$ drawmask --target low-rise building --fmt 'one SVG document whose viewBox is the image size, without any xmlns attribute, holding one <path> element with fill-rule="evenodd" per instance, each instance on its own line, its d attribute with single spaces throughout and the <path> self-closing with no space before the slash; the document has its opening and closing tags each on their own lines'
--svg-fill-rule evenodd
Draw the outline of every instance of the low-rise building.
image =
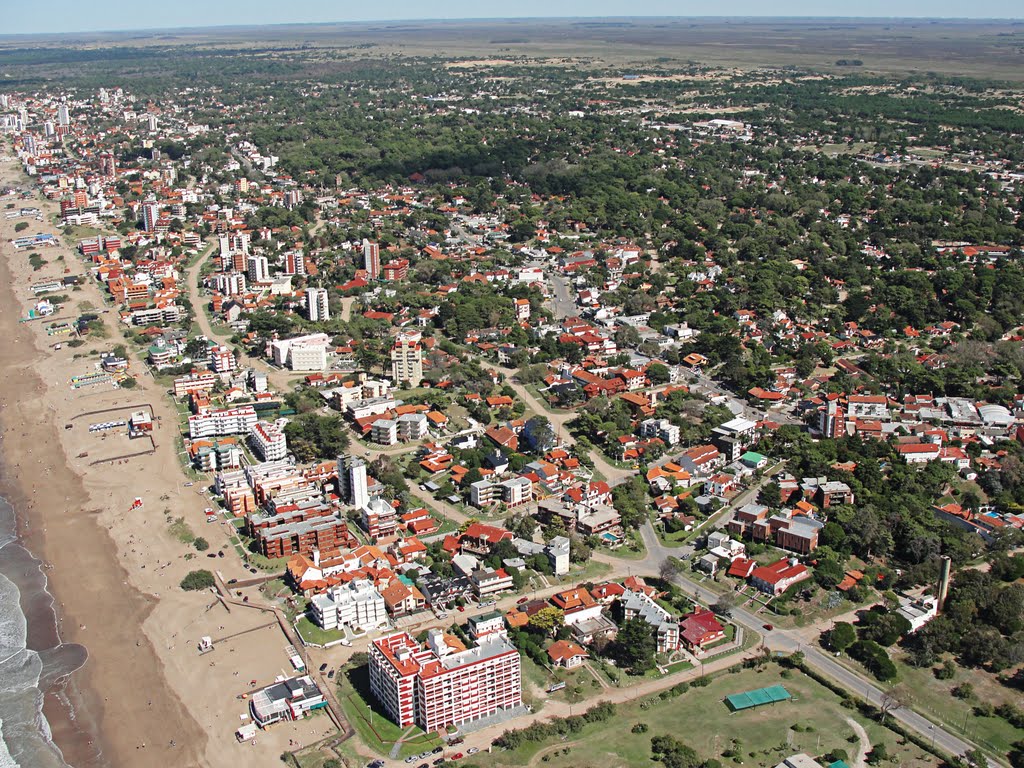
<svg viewBox="0 0 1024 768">
<path fill-rule="evenodd" d="M 338 629 L 342 625 L 359 632 L 369 631 L 388 625 L 388 615 L 383 597 L 369 580 L 356 580 L 351 582 L 333 587 L 323 594 L 315 595 L 310 602 L 311 613 L 317 625 L 326 630 Z"/>
</svg>

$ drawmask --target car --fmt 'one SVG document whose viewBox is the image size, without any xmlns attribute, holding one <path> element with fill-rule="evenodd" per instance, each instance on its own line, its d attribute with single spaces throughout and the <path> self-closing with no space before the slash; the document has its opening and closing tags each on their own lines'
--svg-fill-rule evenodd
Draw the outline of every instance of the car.
<svg viewBox="0 0 1024 768">
<path fill-rule="evenodd" d="M 258 572 L 256 568 L 249 568 L 250 573 L 255 574 L 259 573 Z"/>
<path fill-rule="evenodd" d="M 763 628 L 767 631 L 772 631 L 774 628 L 772 624 L 767 623 L 763 625 Z"/>
<path fill-rule="evenodd" d="M 466 609 L 464 605 L 459 605 L 458 607 L 457 605 L 457 610 L 460 612 L 464 612 Z"/>
<path fill-rule="evenodd" d="M 460 752 L 455 754 L 450 757 L 450 760 L 458 760 L 462 758 L 464 754 Z"/>
<path fill-rule="evenodd" d="M 214 553 L 208 553 L 207 556 L 209 558 L 216 558 L 218 554 Z"/>
<path fill-rule="evenodd" d="M 322 673 L 326 671 L 329 665 L 326 663 L 320 664 L 319 671 Z"/>
<path fill-rule="evenodd" d="M 225 555 L 224 551 L 219 551 L 217 554 L 218 557 L 223 558 Z"/>
<path fill-rule="evenodd" d="M 524 604 L 529 601 L 530 597 L 523 597 L 518 600 L 516 604 L 520 605 Z"/>
<path fill-rule="evenodd" d="M 229 579 L 227 583 L 229 585 L 237 583 L 238 579 L 236 578 L 231 578 L 233 579 Z"/>
<path fill-rule="evenodd" d="M 445 764 L 445 758 L 442 757 L 437 759 L 433 761 L 432 765 L 435 766 L 440 766 Z"/>
<path fill-rule="evenodd" d="M 415 761 L 418 757 L 414 755 L 406 758 L 405 763 L 410 764 Z"/>
<path fill-rule="evenodd" d="M 327 676 L 329 680 L 330 679 L 333 679 L 336 671 L 337 670 L 331 669 Z"/>
<path fill-rule="evenodd" d="M 479 748 L 474 747 L 467 749 L 467 754 L 470 755 L 477 754 L 475 753 L 479 752 Z"/>
<path fill-rule="evenodd" d="M 431 754 L 439 754 L 443 752 L 443 747 L 439 746 L 432 750 Z"/>
<path fill-rule="evenodd" d="M 416 767 L 419 768 L 430 768 L 430 764 L 428 763 L 423 763 Z"/>
<path fill-rule="evenodd" d="M 437 615 L 438 620 L 439 619 L 447 619 L 448 617 L 448 613 L 444 612 Z"/>
</svg>

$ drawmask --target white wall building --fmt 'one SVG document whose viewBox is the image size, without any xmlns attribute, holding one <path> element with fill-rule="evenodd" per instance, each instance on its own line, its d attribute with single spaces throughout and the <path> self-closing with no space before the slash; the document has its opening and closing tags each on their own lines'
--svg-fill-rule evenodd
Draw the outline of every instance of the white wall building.
<svg viewBox="0 0 1024 768">
<path fill-rule="evenodd" d="M 253 427 L 249 435 L 250 444 L 257 456 L 264 461 L 276 461 L 285 459 L 287 455 L 287 444 L 285 435 L 273 424 L 267 422 L 259 421 Z"/>
<path fill-rule="evenodd" d="M 310 287 L 306 289 L 305 293 L 306 309 L 308 319 L 312 322 L 323 322 L 330 319 L 330 315 L 328 303 L 328 293 L 326 289 Z"/>
<path fill-rule="evenodd" d="M 364 632 L 388 626 L 388 616 L 384 600 L 369 580 L 356 580 L 346 584 L 334 586 L 325 593 L 313 597 L 310 604 L 314 620 L 321 627 L 328 630 L 345 626 L 357 631 Z"/>
</svg>

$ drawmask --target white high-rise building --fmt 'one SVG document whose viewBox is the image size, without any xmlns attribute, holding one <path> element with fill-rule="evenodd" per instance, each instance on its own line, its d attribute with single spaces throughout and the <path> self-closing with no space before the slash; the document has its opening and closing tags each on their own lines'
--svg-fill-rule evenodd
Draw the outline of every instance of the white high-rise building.
<svg viewBox="0 0 1024 768">
<path fill-rule="evenodd" d="M 58 124 L 61 126 L 66 126 L 70 125 L 70 115 L 68 106 L 65 104 L 61 104 L 58 109 Z"/>
<path fill-rule="evenodd" d="M 412 331 L 404 331 L 399 333 L 394 342 L 390 355 L 392 366 L 393 381 L 397 387 L 406 382 L 412 386 L 418 386 L 423 378 L 422 367 L 422 348 L 420 343 L 421 333 Z"/>
<path fill-rule="evenodd" d="M 150 114 L 147 117 L 147 128 L 149 132 L 156 132 L 158 128 L 158 119 L 156 115 Z"/>
<path fill-rule="evenodd" d="M 367 474 L 365 462 L 360 458 L 352 456 L 339 456 L 337 462 L 339 494 L 344 502 L 351 505 L 361 510 L 369 501 Z"/>
<path fill-rule="evenodd" d="M 330 315 L 328 303 L 328 290 L 321 288 L 315 288 L 311 287 L 306 289 L 305 293 L 307 316 L 310 321 L 315 322 L 323 322 L 330 319 Z"/>
<path fill-rule="evenodd" d="M 250 283 L 264 283 L 269 281 L 270 277 L 268 259 L 264 256 L 249 256 L 247 262 L 247 273 Z"/>
<path fill-rule="evenodd" d="M 380 268 L 379 245 L 363 239 L 363 250 L 364 268 L 370 279 L 378 279 L 380 272 Z"/>
</svg>

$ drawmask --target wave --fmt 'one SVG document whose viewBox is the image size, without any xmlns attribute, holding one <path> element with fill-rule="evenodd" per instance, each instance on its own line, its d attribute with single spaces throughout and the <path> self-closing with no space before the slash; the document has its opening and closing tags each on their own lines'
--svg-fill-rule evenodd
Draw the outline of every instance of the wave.
<svg viewBox="0 0 1024 768">
<path fill-rule="evenodd" d="M 70 768 L 52 739 L 51 728 L 43 713 L 44 694 L 83 665 L 88 657 L 83 645 L 61 643 L 52 598 L 47 589 L 47 579 L 40 562 L 17 541 L 14 510 L 4 497 L 0 497 L 0 768 Z"/>
</svg>

